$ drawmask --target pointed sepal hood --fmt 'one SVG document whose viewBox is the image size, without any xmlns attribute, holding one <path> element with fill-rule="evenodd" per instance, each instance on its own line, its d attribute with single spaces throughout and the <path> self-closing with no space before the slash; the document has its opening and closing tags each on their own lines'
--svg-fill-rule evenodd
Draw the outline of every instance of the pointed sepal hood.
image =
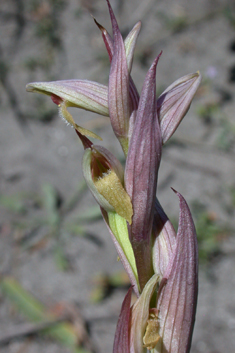
<svg viewBox="0 0 235 353">
<path fill-rule="evenodd" d="M 156 350 L 156 352 L 163 353 L 163 352 L 174 353 L 189 353 L 194 325 L 198 290 L 198 260 L 197 239 L 194 225 L 189 208 L 184 198 L 179 193 L 175 191 L 180 201 L 180 206 L 179 225 L 176 240 L 175 254 L 170 261 L 167 269 L 164 274 L 160 287 L 158 296 L 157 307 L 159 314 L 159 318 L 160 326 L 159 333 L 162 338 L 162 347 L 160 351 Z"/>
<path fill-rule="evenodd" d="M 125 39 L 124 43 L 125 47 L 126 57 L 127 60 L 127 64 L 129 72 L 131 72 L 132 67 L 133 57 L 137 39 L 141 28 L 141 23 L 139 20 L 129 33 Z"/>
<path fill-rule="evenodd" d="M 122 36 L 112 9 L 108 0 L 107 0 L 113 31 L 113 39 L 114 47 L 113 54 L 110 71 L 109 80 L 108 97 L 109 113 L 112 126 L 113 130 L 121 145 L 126 156 L 127 154 L 129 141 L 128 140 L 128 135 L 130 114 L 129 93 L 129 74 L 127 64 L 125 49 Z"/>
<path fill-rule="evenodd" d="M 199 72 L 194 73 L 186 75 L 177 80 L 166 89 L 160 96 L 157 101 L 157 107 L 162 135 L 163 144 L 166 143 L 173 134 L 186 114 L 191 104 L 193 98 L 200 84 L 201 80 L 201 76 Z"/>
<path fill-rule="evenodd" d="M 151 248 L 151 235 L 153 219 L 158 170 L 160 162 L 162 145 L 160 128 L 156 110 L 156 68 L 160 55 L 155 60 L 146 76 L 140 98 L 139 106 L 128 152 L 125 171 L 125 187 L 132 201 L 133 208 L 133 212 L 132 224 L 129 228 L 129 233 L 136 259 L 137 266 L 141 289 L 145 286 L 146 283 L 153 273 L 152 271 Z"/>
<path fill-rule="evenodd" d="M 124 45 L 126 54 L 127 64 L 129 72 L 131 72 L 132 65 L 134 52 L 136 44 L 137 39 L 141 28 L 141 21 L 138 21 L 134 26 L 130 32 L 128 34 L 124 41 Z M 111 36 L 105 28 L 94 18 L 94 20 L 99 29 L 100 29 L 105 46 L 109 56 L 110 61 L 111 63 L 112 59 L 114 51 L 114 44 L 113 40 Z"/>
</svg>

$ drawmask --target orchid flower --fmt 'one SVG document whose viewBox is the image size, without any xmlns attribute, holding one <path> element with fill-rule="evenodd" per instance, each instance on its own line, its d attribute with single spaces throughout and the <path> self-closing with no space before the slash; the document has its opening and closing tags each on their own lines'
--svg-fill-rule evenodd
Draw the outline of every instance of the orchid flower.
<svg viewBox="0 0 235 353">
<path fill-rule="evenodd" d="M 156 197 L 158 174 L 163 146 L 173 134 L 187 112 L 201 80 L 201 76 L 199 72 L 183 76 L 171 85 L 157 98 L 156 93 L 156 69 L 162 52 L 157 56 L 146 75 L 140 96 L 131 75 L 131 71 L 135 46 L 141 26 L 139 21 L 123 41 L 115 16 L 108 0 L 107 1 L 112 25 L 113 37 L 94 19 L 101 32 L 111 62 L 108 86 L 91 81 L 74 79 L 50 82 L 34 82 L 26 86 L 27 91 L 42 93 L 50 96 L 53 102 L 58 105 L 60 114 L 64 120 L 74 128 L 84 147 L 84 153 L 82 165 L 85 179 L 90 190 L 100 206 L 102 214 L 123 265 L 130 278 L 131 286 L 124 300 L 117 326 L 114 342 L 113 353 L 142 353 L 148 350 L 160 353 L 189 353 L 197 303 L 197 245 L 196 234 L 190 211 L 184 198 L 177 192 L 180 202 L 179 226 L 177 234 Z M 76 107 L 109 117 L 115 135 L 120 143 L 126 158 L 125 169 L 116 157 L 104 147 L 94 144 L 89 138 L 101 139 L 95 133 L 83 128 L 75 122 L 68 110 L 69 107 Z M 132 289 L 137 297 L 136 303 L 131 304 Z"/>
</svg>

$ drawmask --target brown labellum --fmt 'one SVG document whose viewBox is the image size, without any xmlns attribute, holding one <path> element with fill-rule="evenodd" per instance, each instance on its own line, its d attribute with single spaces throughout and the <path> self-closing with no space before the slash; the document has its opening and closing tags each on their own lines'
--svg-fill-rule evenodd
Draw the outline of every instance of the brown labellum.
<svg viewBox="0 0 235 353">
<path fill-rule="evenodd" d="M 159 334 L 159 322 L 157 314 L 157 310 L 151 309 L 150 308 L 150 313 L 149 318 L 147 321 L 146 331 L 144 336 L 143 339 L 144 344 L 143 347 L 144 347 L 151 350 L 152 349 L 156 346 L 159 341 L 161 337 Z"/>
</svg>

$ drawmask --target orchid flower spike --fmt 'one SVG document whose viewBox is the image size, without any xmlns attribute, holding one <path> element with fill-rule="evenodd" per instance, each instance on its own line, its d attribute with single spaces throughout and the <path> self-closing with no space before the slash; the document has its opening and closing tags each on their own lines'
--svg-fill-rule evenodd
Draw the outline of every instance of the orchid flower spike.
<svg viewBox="0 0 235 353">
<path fill-rule="evenodd" d="M 60 116 L 73 127 L 84 147 L 82 166 L 84 177 L 90 190 L 98 204 L 118 254 L 130 279 L 131 286 L 124 300 L 117 326 L 114 342 L 113 353 L 144 353 L 148 350 L 154 353 L 189 353 L 195 317 L 197 299 L 198 265 L 196 232 L 188 206 L 182 195 L 175 191 L 180 201 L 179 225 L 177 234 L 156 197 L 158 176 L 163 146 L 172 136 L 186 114 L 201 81 L 201 76 L 199 72 L 188 74 L 175 81 L 160 96 L 156 98 L 156 71 L 162 52 L 156 57 L 146 75 L 140 95 L 132 78 L 131 73 L 134 51 L 142 22 L 137 22 L 124 41 L 110 3 L 106 0 L 112 24 L 112 35 L 94 19 L 101 33 L 110 61 L 110 71 L 108 83 L 104 85 L 91 81 L 77 79 L 48 82 L 33 82 L 26 86 L 27 91 L 49 95 L 54 103 L 58 106 Z M 115 156 L 104 147 L 94 144 L 90 139 L 101 139 L 95 133 L 84 128 L 77 124 L 68 110 L 72 106 L 109 117 L 113 131 L 121 146 L 126 160 L 124 167 Z M 134 291 L 137 298 L 132 304 L 132 291 Z"/>
<path fill-rule="evenodd" d="M 176 192 L 180 201 L 180 211 L 179 224 L 177 236 L 172 228 L 165 229 L 164 233 L 168 231 L 168 237 L 174 239 L 175 243 L 174 249 L 168 257 L 167 265 L 163 273 L 162 278 L 157 272 L 152 276 L 146 284 L 138 300 L 131 307 L 130 296 L 130 290 L 127 294 L 124 300 L 117 327 L 115 336 L 113 353 L 119 353 L 123 352 L 134 353 L 144 353 L 147 349 L 154 353 L 189 353 L 190 349 L 195 318 L 198 288 L 198 260 L 197 241 L 195 229 L 189 208 L 182 195 Z M 164 220 L 165 216 L 159 211 L 158 217 Z M 122 329 L 129 326 L 129 331 Z M 122 344 L 122 352 L 120 349 L 120 344 Z M 156 241 L 163 242 L 157 238 Z M 157 268 L 160 262 L 157 261 Z"/>
</svg>

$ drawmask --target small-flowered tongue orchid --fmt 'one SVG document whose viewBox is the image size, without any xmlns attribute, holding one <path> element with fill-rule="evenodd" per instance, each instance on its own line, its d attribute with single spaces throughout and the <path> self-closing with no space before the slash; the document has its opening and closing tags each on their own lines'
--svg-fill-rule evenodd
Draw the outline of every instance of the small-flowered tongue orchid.
<svg viewBox="0 0 235 353">
<path fill-rule="evenodd" d="M 133 28 L 124 41 L 122 37 L 115 17 L 108 0 L 107 0 L 113 31 L 113 37 L 95 20 L 102 34 L 111 64 L 108 86 L 85 80 L 69 80 L 50 82 L 35 82 L 27 85 L 27 91 L 48 94 L 59 108 L 60 115 L 74 128 L 84 146 L 83 171 L 87 184 L 99 205 L 104 219 L 116 247 L 119 256 L 129 276 L 132 285 L 123 302 L 114 340 L 113 353 L 141 353 L 149 350 L 160 353 L 188 353 L 190 348 L 196 309 L 198 268 L 196 233 L 190 211 L 184 198 L 174 190 L 179 199 L 180 210 L 179 225 L 177 234 L 156 197 L 158 170 L 160 165 L 162 148 L 175 131 L 188 110 L 201 80 L 200 72 L 187 75 L 177 80 L 156 99 L 156 69 L 161 53 L 155 59 L 146 76 L 140 96 L 130 74 L 134 50 L 141 25 L 139 21 Z M 125 170 L 117 159 L 105 148 L 92 143 L 89 138 L 100 138 L 96 134 L 77 125 L 68 111 L 67 107 L 77 107 L 109 117 L 114 132 L 122 147 L 126 160 Z M 132 306 L 131 302 L 132 290 L 137 294 L 137 300 Z"/>
</svg>

